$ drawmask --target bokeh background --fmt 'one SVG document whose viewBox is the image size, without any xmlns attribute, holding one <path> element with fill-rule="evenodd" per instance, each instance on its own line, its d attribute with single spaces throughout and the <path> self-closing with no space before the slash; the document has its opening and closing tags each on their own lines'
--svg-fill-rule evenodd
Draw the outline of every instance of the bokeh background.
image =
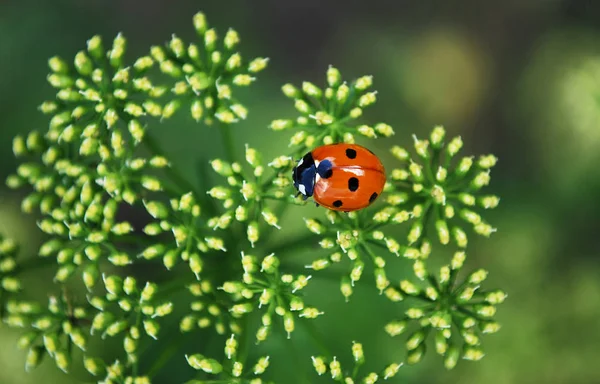
<svg viewBox="0 0 600 384">
<path fill-rule="evenodd" d="M 189 41 L 194 35 L 190 17 L 199 10 L 206 12 L 209 22 L 221 31 L 232 25 L 240 34 L 242 55 L 271 57 L 268 69 L 242 98 L 251 112 L 248 119 L 233 128 L 239 155 L 246 141 L 272 158 L 287 144 L 288 136 L 266 130 L 270 120 L 295 116 L 291 103 L 280 92 L 281 84 L 306 80 L 322 85 L 328 64 L 336 65 L 347 79 L 373 74 L 379 100 L 365 115 L 366 121 L 391 123 L 397 135 L 370 145 L 375 152 L 386 153 L 391 144 L 410 145 L 413 132 L 424 137 L 435 124 L 443 124 L 451 135 L 462 135 L 467 154 L 495 153 L 499 158 L 489 190 L 503 197 L 499 208 L 484 217 L 500 230 L 488 240 L 470 236 L 470 266 L 490 269 L 489 285 L 505 288 L 509 300 L 498 308 L 502 332 L 484 338 L 485 359 L 477 363 L 461 362 L 454 371 L 446 372 L 438 355 L 429 352 L 421 365 L 402 368 L 396 383 L 600 383 L 600 245 L 598 234 L 600 227 L 600 171 L 600 2 L 594 0 L 412 1 L 256 0 L 252 1 L 64 0 L 47 1 L 5 0 L 0 3 L 0 179 L 4 179 L 17 166 L 10 147 L 13 135 L 48 125 L 45 117 L 35 108 L 54 93 L 45 80 L 48 58 L 57 54 L 70 60 L 92 35 L 100 34 L 109 41 L 120 31 L 127 37 L 130 58 L 145 53 L 151 45 L 167 42 L 173 32 Z M 402 308 L 373 298 L 369 289 L 357 290 L 351 306 L 343 303 L 336 280 L 322 280 L 310 292 L 316 304 L 328 308 L 328 315 L 316 322 L 331 350 L 348 361 L 351 340 L 363 341 L 369 366 L 379 368 L 404 355 L 403 338 L 391 339 L 382 332 L 382 326 Z M 183 114 L 161 126 L 160 138 L 174 163 L 196 184 L 199 164 L 224 153 L 216 130 L 194 124 Z M 14 345 L 19 333 L 0 325 L 0 383 L 75 383 L 81 380 L 61 373 L 49 359 L 29 375 L 23 372 L 25 354 Z M 289 383 L 319 383 L 306 356 L 319 352 L 301 329 L 291 342 L 277 337 L 263 348 L 278 358 L 268 370 L 274 376 L 287 375 Z M 41 238 L 33 220 L 19 213 L 19 195 L 0 187 L 0 232 L 24 244 L 25 258 L 34 255 Z M 28 295 L 43 299 L 52 288 L 51 273 L 40 270 L 27 275 Z M 159 383 L 182 382 L 192 373 L 183 361 L 175 361 L 159 374 Z M 184 347 L 193 352 L 208 348 L 222 351 L 221 342 L 199 337 Z M 301 232 L 303 212 L 296 210 L 284 220 Z"/>
</svg>

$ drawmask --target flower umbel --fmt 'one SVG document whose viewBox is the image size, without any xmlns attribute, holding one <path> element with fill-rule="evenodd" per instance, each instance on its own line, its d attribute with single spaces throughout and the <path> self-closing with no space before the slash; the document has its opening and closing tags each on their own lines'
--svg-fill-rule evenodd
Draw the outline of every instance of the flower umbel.
<svg viewBox="0 0 600 384">
<path fill-rule="evenodd" d="M 110 337 L 123 337 L 123 349 L 127 358 L 126 363 L 115 362 L 120 369 L 126 369 L 136 373 L 138 369 L 140 344 L 151 342 L 158 339 L 162 319 L 173 312 L 173 303 L 169 301 L 156 299 L 159 288 L 155 283 L 149 282 L 142 286 L 138 285 L 137 280 L 130 276 L 123 278 L 116 275 L 105 275 L 102 277 L 106 294 L 89 296 L 88 301 L 97 311 L 91 322 L 90 335 L 101 334 L 101 338 Z M 107 373 L 107 379 L 114 378 L 115 372 L 108 369 L 95 371 L 86 365 L 87 370 L 95 376 Z M 144 333 L 147 337 L 143 337 Z"/>
<path fill-rule="evenodd" d="M 295 327 L 295 318 L 305 318 L 312 319 L 324 313 L 313 307 L 306 306 L 299 292 L 308 284 L 312 276 L 284 274 L 279 271 L 280 261 L 274 254 L 267 255 L 260 261 L 254 256 L 242 253 L 241 263 L 244 271 L 243 276 L 243 281 L 226 281 L 220 289 L 231 295 L 235 303 L 230 310 L 234 317 L 240 317 L 255 311 L 262 311 L 262 325 L 256 333 L 256 340 L 260 342 L 266 340 L 271 330 L 272 318 L 275 314 L 282 317 L 283 326 L 289 338 Z"/>
<path fill-rule="evenodd" d="M 372 76 L 364 76 L 354 80 L 349 84 L 343 80 L 338 69 L 330 66 L 327 71 L 327 85 L 324 90 L 310 82 L 303 82 L 300 88 L 290 84 L 286 84 L 281 88 L 285 96 L 294 100 L 296 110 L 301 114 L 296 120 L 286 119 L 274 120 L 269 127 L 275 131 L 291 129 L 297 130 L 291 139 L 290 144 L 298 154 L 303 154 L 318 145 L 340 142 L 353 143 L 357 134 L 368 138 L 375 138 L 379 135 L 387 138 L 395 133 L 389 124 L 379 123 L 372 127 L 367 125 L 357 125 L 356 121 L 361 117 L 364 109 L 376 102 L 377 91 L 369 91 L 372 85 Z"/>
<path fill-rule="evenodd" d="M 143 230 L 149 236 L 157 237 L 166 232 L 170 232 L 169 240 L 159 237 L 160 241 L 147 247 L 140 253 L 139 257 L 150 260 L 161 257 L 165 267 L 170 270 L 181 260 L 187 263 L 192 273 L 199 279 L 204 267 L 204 255 L 213 252 L 225 252 L 224 239 L 213 235 L 211 230 L 207 226 L 206 221 L 201 218 L 201 208 L 191 191 L 179 197 L 170 199 L 170 207 L 158 200 L 143 201 L 146 210 L 155 220 L 145 226 Z"/>
<path fill-rule="evenodd" d="M 45 354 L 54 360 L 56 366 L 64 372 L 68 372 L 71 365 L 71 359 L 70 350 L 73 345 L 85 352 L 89 335 L 88 325 L 90 317 L 90 305 L 75 305 L 67 293 L 57 296 L 50 296 L 47 307 L 44 308 L 36 302 L 15 300 L 10 300 L 6 306 L 6 316 L 3 321 L 10 326 L 29 329 L 19 339 L 18 344 L 19 348 L 28 350 L 25 369 L 29 370 L 38 366 Z"/>
<path fill-rule="evenodd" d="M 266 382 L 260 377 L 270 365 L 270 357 L 266 356 L 260 357 L 254 365 L 246 365 L 237 357 L 238 351 L 238 341 L 232 333 L 231 337 L 226 340 L 224 349 L 225 357 L 221 362 L 213 358 L 208 358 L 201 354 L 186 355 L 185 357 L 189 365 L 196 370 L 206 373 L 205 377 L 210 377 L 210 379 L 218 378 L 220 382 L 261 384 Z M 206 382 L 201 380 L 193 380 L 188 382 L 191 384 L 200 384 Z"/>
<path fill-rule="evenodd" d="M 361 279 L 367 263 L 373 267 L 373 278 L 375 286 L 380 293 L 385 291 L 386 295 L 393 294 L 388 288 L 390 283 L 386 275 L 385 267 L 386 263 L 385 258 L 379 255 L 373 250 L 373 246 L 378 246 L 398 256 L 402 255 L 406 256 L 419 255 L 419 250 L 405 246 L 401 246 L 397 241 L 377 229 L 378 223 L 367 218 L 368 211 L 344 213 L 332 211 L 326 211 L 326 221 L 315 218 L 305 219 L 306 227 L 313 233 L 323 238 L 319 241 L 320 247 L 332 253 L 327 257 L 315 259 L 307 268 L 317 271 L 326 269 L 332 265 L 340 262 L 347 257 L 350 263 L 349 273 L 341 279 L 340 288 L 342 295 L 348 300 L 353 293 L 353 288 L 356 282 Z"/>
<path fill-rule="evenodd" d="M 225 229 L 229 227 L 234 219 L 245 224 L 247 238 L 253 248 L 260 237 L 260 232 L 259 220 L 272 227 L 279 229 L 278 218 L 267 204 L 268 200 L 290 200 L 286 190 L 291 184 L 289 177 L 281 173 L 281 169 L 287 169 L 291 164 L 290 158 L 282 157 L 275 159 L 269 164 L 275 171 L 269 175 L 265 175 L 266 169 L 260 153 L 246 144 L 245 158 L 246 162 L 251 168 L 251 172 L 246 172 L 242 165 L 236 162 L 230 163 L 217 159 L 211 161 L 212 168 L 220 175 L 226 178 L 228 186 L 215 186 L 207 192 L 212 198 L 221 201 L 225 212 L 220 215 L 209 220 L 208 225 L 214 229 L 220 228 Z"/>
<path fill-rule="evenodd" d="M 452 240 L 461 248 L 466 248 L 468 242 L 466 233 L 456 219 L 460 218 L 478 234 L 488 237 L 496 230 L 485 221 L 475 209 L 493 209 L 499 204 L 499 197 L 492 195 L 483 194 L 479 191 L 490 183 L 490 171 L 498 159 L 492 155 L 481 156 L 476 160 L 472 157 L 464 157 L 452 163 L 463 145 L 460 137 L 456 137 L 448 143 L 444 143 L 445 133 L 444 127 L 438 126 L 432 130 L 429 140 L 421 140 L 414 136 L 414 146 L 418 157 L 424 164 L 413 160 L 407 150 L 399 146 L 395 146 L 390 150 L 394 156 L 406 164 L 406 168 L 393 169 L 390 175 L 391 185 L 388 189 L 387 203 L 391 206 L 387 209 L 386 221 L 394 223 L 411 222 L 411 228 L 407 239 L 409 244 L 421 244 L 426 237 L 425 230 L 430 222 L 434 222 L 439 242 L 445 245 Z"/>
<path fill-rule="evenodd" d="M 445 366 L 449 369 L 454 368 L 460 358 L 468 360 L 480 360 L 484 355 L 481 346 L 481 338 L 483 334 L 494 333 L 500 329 L 500 325 L 493 319 L 496 312 L 496 306 L 504 302 L 506 295 L 502 290 L 485 290 L 480 288 L 489 273 L 483 268 L 472 272 L 462 281 L 457 283 L 457 275 L 462 268 L 466 258 L 464 251 L 455 252 L 450 264 L 442 267 L 437 275 L 429 274 L 424 260 L 416 260 L 414 264 L 414 274 L 426 284 L 416 284 L 406 279 L 400 283 L 400 290 L 405 296 L 420 301 L 422 305 L 416 305 L 406 310 L 403 317 L 389 323 L 385 327 L 386 332 L 392 336 L 406 333 L 412 323 L 416 326 L 406 341 L 406 349 L 408 350 L 407 363 L 412 364 L 418 363 L 426 352 L 425 343 L 428 336 L 434 337 L 436 352 L 445 358 Z"/>
<path fill-rule="evenodd" d="M 247 117 L 248 111 L 233 95 L 233 88 L 238 87 L 247 87 L 257 79 L 253 76 L 264 69 L 268 62 L 268 58 L 257 58 L 245 62 L 240 53 L 235 51 L 240 40 L 237 32 L 231 28 L 226 32 L 221 45 L 216 29 L 210 28 L 203 13 L 197 13 L 193 18 L 195 30 L 201 40 L 200 44 L 194 43 L 185 44 L 181 38 L 174 35 L 164 47 L 157 46 L 151 47 L 151 57 L 159 63 L 160 70 L 177 81 L 172 87 L 171 92 L 176 98 L 165 106 L 163 114 L 169 116 L 184 103 L 188 105 L 193 119 L 197 121 L 203 120 L 206 125 L 212 124 L 215 118 L 220 122 L 226 124 L 231 124 Z"/>
<path fill-rule="evenodd" d="M 183 317 L 180 323 L 180 328 L 181 332 L 190 332 L 196 329 L 204 329 L 208 327 L 213 326 L 218 335 L 223 335 L 229 331 L 237 335 L 242 333 L 240 326 L 229 311 L 228 307 L 224 306 L 219 293 L 224 293 L 215 289 L 210 281 L 205 279 L 201 281 L 192 283 L 187 287 L 194 299 L 190 304 L 190 308 L 192 312 Z"/>
</svg>

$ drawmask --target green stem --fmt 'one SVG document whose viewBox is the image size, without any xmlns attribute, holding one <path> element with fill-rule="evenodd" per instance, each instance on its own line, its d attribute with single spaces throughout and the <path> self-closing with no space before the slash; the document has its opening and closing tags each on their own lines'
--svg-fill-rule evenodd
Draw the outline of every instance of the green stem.
<svg viewBox="0 0 600 384">
<path fill-rule="evenodd" d="M 250 320 L 250 316 L 245 316 L 243 322 L 244 322 L 242 335 L 244 335 L 244 337 L 240 339 L 239 345 L 238 356 L 237 360 L 245 365 L 248 355 L 249 351 L 251 347 L 253 333 L 249 332 Z"/>
<path fill-rule="evenodd" d="M 157 357 L 154 363 L 149 370 L 147 376 L 153 378 L 160 370 L 173 356 L 175 354 L 180 351 L 180 347 L 187 341 L 190 339 L 190 335 L 185 333 L 181 333 L 175 342 L 171 342 L 168 347 L 164 349 L 162 353 Z"/>
<path fill-rule="evenodd" d="M 231 130 L 231 124 L 221 124 L 218 128 L 221 133 L 221 136 L 225 152 L 226 160 L 231 163 L 236 162 L 235 149 L 235 144 Z"/>
<path fill-rule="evenodd" d="M 39 269 L 47 267 L 53 265 L 56 261 L 56 257 L 31 257 L 27 259 L 23 262 L 19 264 L 19 268 L 18 273 L 30 272 Z"/>
<path fill-rule="evenodd" d="M 142 320 L 142 315 L 141 308 L 138 308 L 137 311 L 135 323 L 135 327 L 139 330 Z M 136 359 L 134 363 L 133 362 L 132 373 L 133 377 L 137 377 L 139 369 L 139 359 L 140 358 Z"/>
<path fill-rule="evenodd" d="M 167 174 L 178 186 L 182 191 L 189 192 L 193 192 L 198 195 L 196 187 L 177 169 L 174 167 L 170 166 L 165 169 Z M 146 146 L 154 155 L 164 156 L 164 150 L 160 146 L 156 139 L 149 133 L 146 133 L 145 137 L 144 142 Z"/>
<path fill-rule="evenodd" d="M 302 324 L 304 324 L 305 328 L 308 332 L 313 340 L 317 345 L 318 347 L 328 360 L 331 360 L 333 355 L 325 344 L 322 337 L 314 325 L 311 321 L 303 321 Z"/>
<path fill-rule="evenodd" d="M 289 255 L 291 252 L 289 251 L 298 251 L 304 248 L 308 248 L 312 247 L 317 248 L 318 242 L 315 235 L 312 233 L 310 233 L 281 243 L 270 247 L 264 252 L 267 254 L 275 253 L 276 255 L 282 251 L 286 251 Z"/>
</svg>

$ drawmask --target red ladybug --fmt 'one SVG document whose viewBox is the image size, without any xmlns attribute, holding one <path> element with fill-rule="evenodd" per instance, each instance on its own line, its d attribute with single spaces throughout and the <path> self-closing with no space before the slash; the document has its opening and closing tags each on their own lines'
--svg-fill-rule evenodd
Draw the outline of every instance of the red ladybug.
<svg viewBox="0 0 600 384">
<path fill-rule="evenodd" d="M 375 201 L 382 191 L 386 182 L 385 169 L 378 157 L 367 148 L 354 144 L 343 144 L 323 145 L 306 154 L 293 169 L 293 178 L 294 186 L 305 200 L 312 195 L 317 204 L 332 210 L 349 212 L 365 208 Z"/>
</svg>

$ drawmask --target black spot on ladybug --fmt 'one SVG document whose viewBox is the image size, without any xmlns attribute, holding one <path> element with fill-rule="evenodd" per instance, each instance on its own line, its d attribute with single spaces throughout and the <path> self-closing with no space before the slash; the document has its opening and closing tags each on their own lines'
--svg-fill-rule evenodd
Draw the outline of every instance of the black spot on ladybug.
<svg viewBox="0 0 600 384">
<path fill-rule="evenodd" d="M 337 208 L 341 207 L 343 204 L 344 203 L 340 200 L 337 200 L 333 202 L 333 206 Z"/>
<path fill-rule="evenodd" d="M 372 203 L 378 196 L 378 194 L 377 193 L 373 193 L 370 197 L 369 199 L 369 203 Z"/>
<path fill-rule="evenodd" d="M 332 169 L 328 169 L 327 172 L 326 170 L 322 177 L 326 179 L 330 178 L 332 176 L 333 172 L 333 170 Z"/>
<path fill-rule="evenodd" d="M 357 190 L 359 186 L 359 182 L 358 178 L 354 177 L 351 177 L 348 181 L 348 189 L 353 192 Z"/>
<path fill-rule="evenodd" d="M 350 159 L 355 159 L 357 155 L 357 154 L 356 150 L 349 148 L 345 151 L 347 157 Z"/>
</svg>

